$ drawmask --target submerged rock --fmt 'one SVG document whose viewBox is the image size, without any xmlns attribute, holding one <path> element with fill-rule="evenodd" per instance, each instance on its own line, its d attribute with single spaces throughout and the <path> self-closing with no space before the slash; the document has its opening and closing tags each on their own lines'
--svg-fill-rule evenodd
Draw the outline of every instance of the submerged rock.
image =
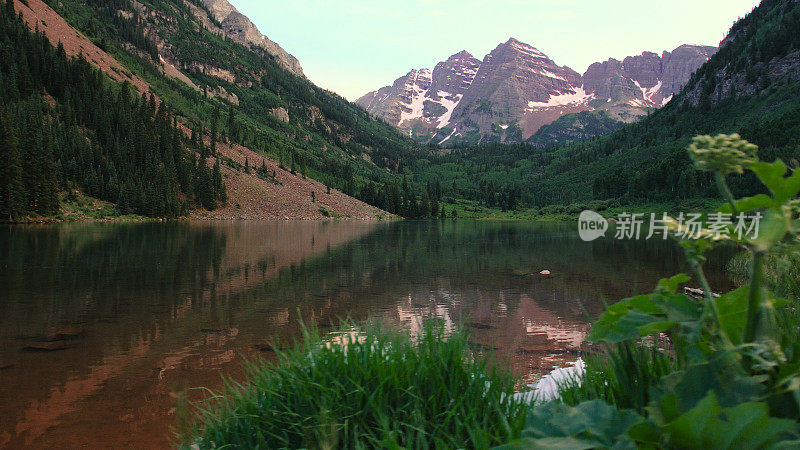
<svg viewBox="0 0 800 450">
<path fill-rule="evenodd" d="M 517 349 L 517 354 L 547 354 L 551 355 L 562 354 L 578 354 L 580 350 L 576 349 L 570 349 L 558 348 L 553 344 L 546 344 L 542 345 L 532 345 L 522 346 Z"/>
<path fill-rule="evenodd" d="M 26 344 L 23 348 L 24 351 L 33 352 L 49 352 L 65 350 L 71 347 L 63 340 L 56 340 L 54 341 L 44 341 L 30 342 Z"/>
<path fill-rule="evenodd" d="M 262 352 L 266 352 L 287 351 L 293 348 L 290 346 L 283 346 L 279 345 L 277 346 L 271 343 L 255 343 L 251 347 Z"/>
<path fill-rule="evenodd" d="M 480 351 L 495 351 L 500 350 L 500 348 L 495 346 L 488 346 L 484 344 L 478 342 L 469 341 L 468 346 L 472 349 Z"/>
<path fill-rule="evenodd" d="M 84 334 L 85 330 L 81 327 L 66 327 L 59 330 L 53 335 L 48 337 L 48 340 L 52 341 L 67 340 L 75 339 L 79 337 Z"/>
<path fill-rule="evenodd" d="M 481 330 L 487 330 L 496 329 L 497 327 L 492 325 L 476 322 L 471 322 L 467 325 L 471 328 Z"/>
</svg>

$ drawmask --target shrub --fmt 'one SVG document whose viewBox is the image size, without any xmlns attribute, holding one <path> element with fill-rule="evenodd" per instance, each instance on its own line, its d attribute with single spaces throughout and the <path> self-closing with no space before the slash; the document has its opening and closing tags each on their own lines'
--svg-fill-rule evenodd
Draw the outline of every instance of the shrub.
<svg viewBox="0 0 800 450">
<path fill-rule="evenodd" d="M 585 205 L 576 203 L 573 203 L 566 207 L 566 212 L 570 214 L 578 214 L 583 211 L 586 207 Z"/>
</svg>

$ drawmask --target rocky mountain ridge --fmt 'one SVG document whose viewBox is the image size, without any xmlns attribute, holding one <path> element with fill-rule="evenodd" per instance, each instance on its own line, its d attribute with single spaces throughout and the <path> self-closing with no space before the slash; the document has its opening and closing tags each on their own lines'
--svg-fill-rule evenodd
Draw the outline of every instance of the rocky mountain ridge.
<svg viewBox="0 0 800 450">
<path fill-rule="evenodd" d="M 298 60 L 292 55 L 287 52 L 279 45 L 261 33 L 256 26 L 249 18 L 242 14 L 227 0 L 203 0 L 203 4 L 211 13 L 214 19 L 220 24 L 225 36 L 245 45 L 255 45 L 263 48 L 270 54 L 275 57 L 276 62 L 285 69 L 299 76 L 304 76 L 302 68 Z"/>
<path fill-rule="evenodd" d="M 521 142 L 529 139 L 542 127 L 567 114 L 599 110 L 608 111 L 611 117 L 621 122 L 632 122 L 667 103 L 688 81 L 692 73 L 714 54 L 716 47 L 684 45 L 661 55 L 647 51 L 620 61 L 613 59 L 592 64 L 582 76 L 567 66 L 560 66 L 535 47 L 512 38 L 498 46 L 481 61 L 463 50 L 438 64 L 433 71 L 426 69 L 413 70 L 390 85 L 369 93 L 355 101 L 374 115 L 399 128 L 417 141 L 446 145 L 473 144 L 480 142 Z"/>
</svg>

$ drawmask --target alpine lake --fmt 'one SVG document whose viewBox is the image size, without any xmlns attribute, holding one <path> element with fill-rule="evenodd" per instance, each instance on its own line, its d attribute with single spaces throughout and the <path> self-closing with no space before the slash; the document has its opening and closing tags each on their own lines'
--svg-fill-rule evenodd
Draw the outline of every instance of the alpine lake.
<svg viewBox="0 0 800 450">
<path fill-rule="evenodd" d="M 522 387 L 558 367 L 566 366 L 580 357 L 591 320 L 620 298 L 651 291 L 659 279 L 689 270 L 680 245 L 664 239 L 617 240 L 612 233 L 589 243 L 579 238 L 577 223 L 446 220 L 442 221 L 292 221 L 89 223 L 0 227 L 0 448 L 36 447 L 157 448 L 171 446 L 178 418 L 178 398 L 186 392 L 190 400 L 203 400 L 211 391 L 223 388 L 225 379 L 244 380 L 244 361 L 255 358 L 276 359 L 275 351 L 301 337 L 301 323 L 318 326 L 323 333 L 336 334 L 341 318 L 401 327 L 414 334 L 423 318 L 436 317 L 447 327 L 468 329 L 476 352 L 491 352 L 518 375 Z M 710 258 L 706 270 L 713 290 L 724 291 L 732 287 L 724 268 L 732 251 L 722 251 Z"/>
</svg>

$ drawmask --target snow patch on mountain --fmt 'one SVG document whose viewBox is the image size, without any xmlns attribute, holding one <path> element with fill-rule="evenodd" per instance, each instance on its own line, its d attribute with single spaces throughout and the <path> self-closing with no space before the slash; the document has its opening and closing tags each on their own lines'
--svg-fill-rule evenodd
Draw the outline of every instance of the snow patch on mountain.
<svg viewBox="0 0 800 450">
<path fill-rule="evenodd" d="M 646 106 L 657 106 L 658 102 L 653 98 L 660 90 L 663 85 L 662 81 L 659 79 L 655 85 L 649 88 L 643 87 L 637 80 L 631 80 L 642 93 L 642 99 L 641 101 L 637 99 L 631 100 L 627 103 L 633 106 L 645 107 Z"/>
<path fill-rule="evenodd" d="M 583 104 L 594 98 L 594 94 L 589 94 L 584 90 L 583 86 L 579 87 L 572 87 L 572 90 L 566 93 L 551 94 L 548 100 L 544 102 L 540 102 L 528 101 L 528 110 L 533 111 L 539 108 L 547 108 L 563 106 Z"/>
<path fill-rule="evenodd" d="M 652 102 L 653 103 L 655 103 L 654 97 L 660 90 L 663 85 L 662 81 L 659 79 L 657 82 L 657 84 L 650 88 L 646 90 L 645 98 Z"/>
<path fill-rule="evenodd" d="M 546 76 L 550 78 L 556 79 L 564 81 L 568 81 L 567 79 L 561 76 L 549 71 L 545 69 L 532 69 L 532 71 L 538 74 Z"/>
<path fill-rule="evenodd" d="M 449 135 L 439 142 L 439 145 L 441 145 L 451 138 L 456 132 L 456 128 L 454 128 L 452 132 Z"/>
<path fill-rule="evenodd" d="M 442 128 L 448 125 L 452 116 L 453 112 L 463 97 L 462 93 L 455 96 L 453 101 L 448 97 L 450 94 L 443 91 L 439 91 L 438 94 L 443 99 L 439 102 L 447 110 L 440 118 L 436 128 Z M 446 95 L 441 95 L 444 93 Z"/>
<path fill-rule="evenodd" d="M 511 46 L 516 50 L 527 55 L 531 56 L 536 58 L 549 59 L 546 55 L 534 47 L 515 40 L 511 41 Z"/>
<path fill-rule="evenodd" d="M 401 126 L 404 122 L 420 118 L 423 116 L 425 101 L 428 90 L 421 87 L 419 83 L 426 83 L 430 86 L 431 71 L 427 69 L 421 69 L 415 73 L 414 78 L 406 86 L 406 92 L 410 92 L 410 101 L 403 104 L 406 107 L 401 111 L 400 120 Z"/>
</svg>

